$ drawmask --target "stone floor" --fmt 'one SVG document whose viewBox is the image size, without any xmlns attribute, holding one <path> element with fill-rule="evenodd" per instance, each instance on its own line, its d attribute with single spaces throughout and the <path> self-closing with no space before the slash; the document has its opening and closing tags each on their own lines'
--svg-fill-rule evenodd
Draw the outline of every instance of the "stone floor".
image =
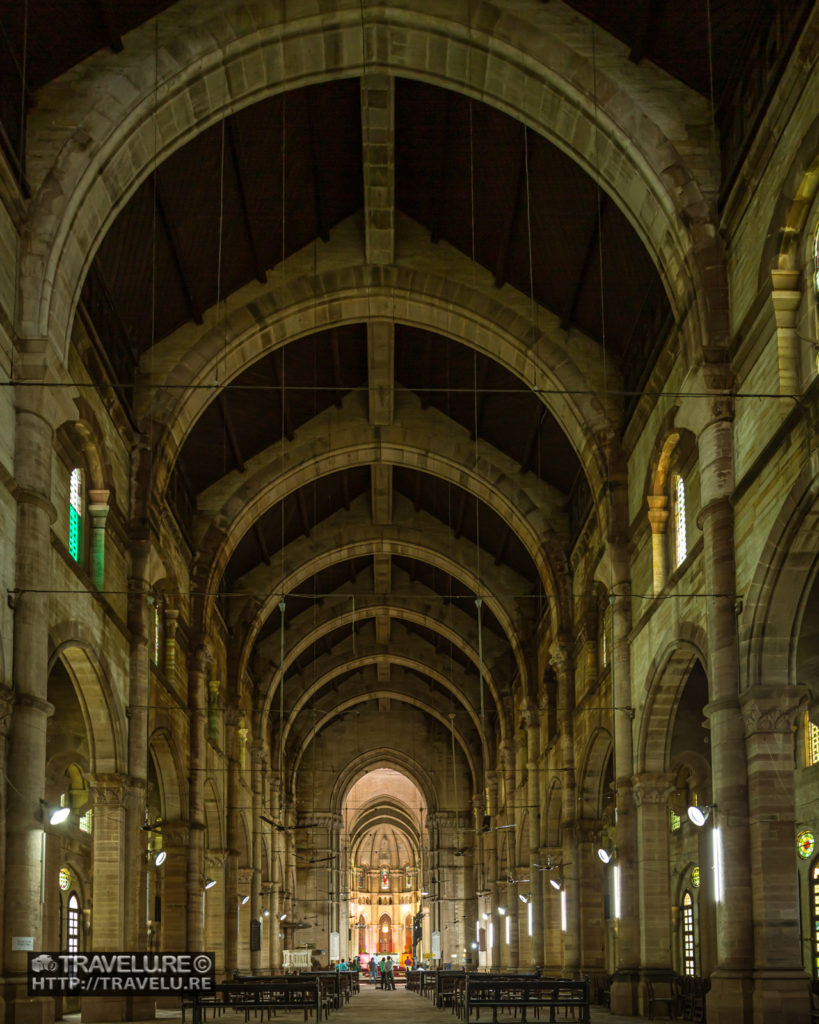
<svg viewBox="0 0 819 1024">
<path fill-rule="evenodd" d="M 348 1005 L 332 1014 L 327 1024 L 457 1024 L 456 1019 L 449 1010 L 436 1009 L 429 1000 L 399 987 L 394 991 L 383 991 L 363 984 L 360 994 L 354 997 Z M 634 1024 L 635 1018 L 616 1015 L 602 1008 L 592 1007 L 591 1016 L 592 1024 Z M 221 1015 L 216 1024 L 245 1024 L 244 1013 Z M 181 1013 L 168 1011 L 158 1013 L 158 1019 L 169 1021 L 181 1020 Z M 65 1020 L 79 1023 L 79 1015 L 66 1016 Z M 279 1019 L 301 1021 L 301 1014 Z M 506 1017 L 507 1023 L 512 1018 Z"/>
</svg>

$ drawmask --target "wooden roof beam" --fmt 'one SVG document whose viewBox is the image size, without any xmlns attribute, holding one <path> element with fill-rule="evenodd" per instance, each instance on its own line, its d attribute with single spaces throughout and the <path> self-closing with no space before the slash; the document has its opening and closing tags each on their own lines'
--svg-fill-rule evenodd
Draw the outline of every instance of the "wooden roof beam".
<svg viewBox="0 0 819 1024">
<path fill-rule="evenodd" d="M 325 243 L 329 241 L 330 235 L 326 207 L 326 201 L 321 179 L 321 144 L 312 108 L 311 91 L 306 90 L 306 108 L 307 124 L 310 141 L 309 147 L 311 162 L 311 170 L 313 181 L 314 208 L 316 231 L 317 236 Z"/>
<path fill-rule="evenodd" d="M 365 248 L 367 264 L 392 265 L 395 257 L 395 100 L 394 77 L 387 75 L 375 73 L 362 75 L 361 84 L 361 114 L 364 192 Z"/>
<path fill-rule="evenodd" d="M 498 249 L 494 278 L 495 288 L 501 288 L 508 280 L 509 262 L 517 232 L 522 209 L 526 193 L 526 157 L 527 149 L 524 138 L 520 146 L 518 157 L 518 170 L 515 187 L 512 197 L 512 201 L 505 220 L 506 229 L 500 241 Z M 528 129 L 524 127 L 523 131 L 527 133 Z"/>
<path fill-rule="evenodd" d="M 245 473 L 245 466 L 238 439 L 230 411 L 225 398 L 224 392 L 221 392 L 218 397 L 218 406 L 223 422 L 228 439 L 234 461 L 239 472 Z"/>
<path fill-rule="evenodd" d="M 288 441 L 292 441 L 294 436 L 294 432 L 291 414 L 286 390 L 283 385 L 283 373 L 284 349 L 281 349 L 277 360 L 275 353 L 273 356 L 273 371 L 275 386 L 278 390 L 280 395 L 282 416 L 285 436 Z"/>
<path fill-rule="evenodd" d="M 333 328 L 330 333 L 330 344 L 332 364 L 333 383 L 335 399 L 335 404 L 337 408 L 342 408 L 342 390 L 341 386 L 342 378 L 338 328 Z M 345 507 L 349 507 L 349 497 L 347 503 Z"/>
<path fill-rule="evenodd" d="M 104 29 L 108 45 L 112 52 L 117 53 L 121 52 L 124 48 L 121 36 L 115 25 L 113 13 L 110 6 L 109 0 L 93 0 L 92 5 L 98 18 Z"/>
<path fill-rule="evenodd" d="M 665 0 L 643 0 L 643 6 L 642 17 L 636 34 L 633 40 L 629 56 L 629 60 L 637 64 L 649 54 L 652 41 L 665 5 Z"/>
<path fill-rule="evenodd" d="M 225 124 L 227 143 L 236 178 L 245 231 L 248 241 L 257 280 L 263 284 L 266 279 L 266 270 L 261 256 L 262 248 L 261 240 L 257 236 L 254 219 L 250 215 L 247 187 L 243 169 L 242 156 L 244 149 L 240 128 L 233 117 L 227 117 Z"/>
<path fill-rule="evenodd" d="M 197 325 L 201 325 L 203 321 L 203 304 L 194 294 L 189 272 L 184 263 L 182 256 L 181 240 L 170 217 L 167 198 L 163 189 L 159 175 L 155 173 L 154 178 L 156 205 L 160 221 L 165 232 L 170 249 L 173 262 L 178 274 L 191 317 Z"/>
<path fill-rule="evenodd" d="M 605 193 L 599 192 L 599 205 L 595 206 L 591 223 L 587 232 L 587 241 L 581 258 L 576 265 L 572 286 L 567 293 L 567 298 L 561 318 L 561 328 L 568 331 L 573 323 L 582 286 L 597 248 L 600 227 L 605 213 L 607 197 Z"/>
</svg>

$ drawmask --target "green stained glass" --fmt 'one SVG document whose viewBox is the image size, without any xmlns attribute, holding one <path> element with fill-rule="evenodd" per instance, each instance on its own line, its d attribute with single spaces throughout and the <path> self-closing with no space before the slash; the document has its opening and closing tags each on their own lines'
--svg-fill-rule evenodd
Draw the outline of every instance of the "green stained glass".
<svg viewBox="0 0 819 1024">
<path fill-rule="evenodd" d="M 807 859 L 813 854 L 815 847 L 815 838 L 813 833 L 808 830 L 803 830 L 797 836 L 797 847 L 800 858 Z"/>
<path fill-rule="evenodd" d="M 691 871 L 691 882 L 694 887 L 697 888 L 700 886 L 700 870 L 699 866 L 694 866 Z"/>
<path fill-rule="evenodd" d="M 71 556 L 75 561 L 79 560 L 80 517 L 77 511 L 72 506 L 69 511 L 69 552 Z"/>
</svg>

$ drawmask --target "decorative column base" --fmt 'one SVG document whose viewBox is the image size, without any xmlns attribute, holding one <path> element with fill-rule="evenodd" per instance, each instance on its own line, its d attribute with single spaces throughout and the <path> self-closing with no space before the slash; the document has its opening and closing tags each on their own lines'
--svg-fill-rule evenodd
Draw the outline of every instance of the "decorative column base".
<svg viewBox="0 0 819 1024">
<path fill-rule="evenodd" d="M 711 974 L 711 986 L 706 998 L 707 1017 L 709 1024 L 753 1024 L 753 995 L 754 983 L 751 971 L 717 967 Z M 778 1009 L 775 1018 L 779 1020 Z M 807 1000 L 807 989 L 804 998 Z"/>
<path fill-rule="evenodd" d="M 638 1011 L 638 988 L 640 972 L 637 968 L 630 969 L 622 968 L 616 971 L 613 976 L 610 989 L 610 1007 L 612 1014 L 618 1014 L 630 1016 L 636 1015 Z"/>
<path fill-rule="evenodd" d="M 0 1018 L 10 1024 L 54 1024 L 55 1015 L 54 1011 L 55 1003 L 53 998 L 29 998 L 27 994 L 27 985 L 10 982 L 3 985 L 2 996 L 0 1000 Z"/>
<path fill-rule="evenodd" d="M 754 972 L 753 1015 L 754 1024 L 762 1024 L 774 1020 L 779 1024 L 800 1024 L 811 1019 L 810 997 L 809 993 L 810 979 L 805 971 L 798 970 L 759 970 Z"/>
</svg>

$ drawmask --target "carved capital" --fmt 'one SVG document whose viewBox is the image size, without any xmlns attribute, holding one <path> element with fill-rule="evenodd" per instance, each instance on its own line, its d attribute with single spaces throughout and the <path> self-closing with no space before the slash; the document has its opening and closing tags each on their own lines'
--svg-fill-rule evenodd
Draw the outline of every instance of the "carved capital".
<svg viewBox="0 0 819 1024">
<path fill-rule="evenodd" d="M 208 665 L 214 663 L 214 658 L 209 646 L 206 642 L 198 645 L 190 652 L 189 659 L 189 666 L 192 672 L 204 673 Z"/>
<path fill-rule="evenodd" d="M 632 789 L 634 801 L 638 807 L 644 804 L 665 805 L 669 796 L 674 789 L 675 775 L 668 773 L 644 773 L 632 777 Z"/>
<path fill-rule="evenodd" d="M 86 776 L 92 805 L 96 807 L 123 807 L 130 787 L 129 781 L 126 777 L 118 774 L 98 774 Z"/>
<path fill-rule="evenodd" d="M 206 869 L 219 870 L 223 869 L 229 855 L 229 851 L 225 849 L 208 848 L 204 852 L 204 861 Z"/>
<path fill-rule="evenodd" d="M 753 688 L 740 697 L 741 711 L 745 726 L 746 738 L 759 733 L 792 733 L 798 716 L 805 711 L 809 703 L 810 695 L 806 687 L 798 686 L 783 688 L 768 688 L 763 686 Z"/>
</svg>

